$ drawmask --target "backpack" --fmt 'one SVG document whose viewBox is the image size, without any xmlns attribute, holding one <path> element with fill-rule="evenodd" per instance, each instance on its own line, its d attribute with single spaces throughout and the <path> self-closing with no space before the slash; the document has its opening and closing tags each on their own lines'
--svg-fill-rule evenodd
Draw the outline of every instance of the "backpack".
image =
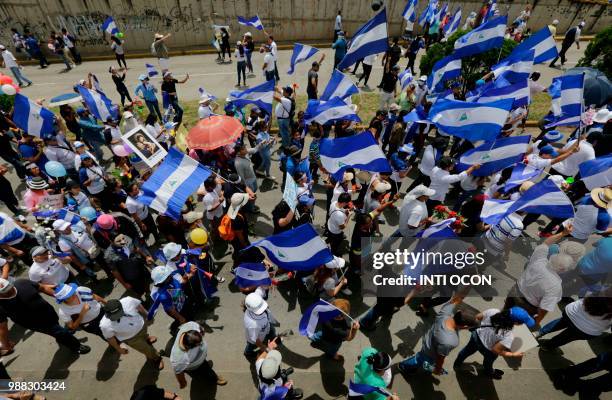
<svg viewBox="0 0 612 400">
<path fill-rule="evenodd" d="M 235 233 L 232 228 L 232 221 L 229 215 L 225 214 L 222 218 L 218 227 L 218 230 L 220 238 L 226 241 L 232 241 L 235 237 Z"/>
</svg>

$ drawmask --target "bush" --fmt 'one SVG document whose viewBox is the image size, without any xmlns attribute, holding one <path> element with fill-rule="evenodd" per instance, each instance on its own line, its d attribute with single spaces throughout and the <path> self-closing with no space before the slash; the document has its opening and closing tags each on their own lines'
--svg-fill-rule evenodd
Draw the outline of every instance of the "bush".
<svg viewBox="0 0 612 400">
<path fill-rule="evenodd" d="M 508 56 L 517 44 L 514 40 L 505 39 L 500 52 L 499 48 L 494 49 L 468 57 L 462 58 L 462 67 L 461 76 L 463 80 L 463 88 L 464 92 L 474 87 L 477 80 L 490 71 L 490 68 L 500 60 Z M 428 75 L 431 74 L 434 64 L 441 59 L 451 54 L 454 50 L 454 44 L 457 39 L 464 35 L 468 31 L 459 30 L 449 37 L 445 43 L 440 42 L 430 46 L 425 55 L 421 58 L 420 65 L 420 73 Z"/>
<path fill-rule="evenodd" d="M 578 62 L 577 66 L 582 67 L 591 67 L 597 69 L 602 72 L 612 81 L 612 26 L 611 26 L 597 34 L 593 40 L 588 45 L 582 58 Z"/>
</svg>

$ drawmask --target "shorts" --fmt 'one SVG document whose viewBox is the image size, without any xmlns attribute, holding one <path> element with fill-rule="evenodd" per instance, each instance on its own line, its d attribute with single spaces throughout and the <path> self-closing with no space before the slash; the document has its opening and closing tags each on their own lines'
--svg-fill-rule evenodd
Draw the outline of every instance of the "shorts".
<svg viewBox="0 0 612 400">
<path fill-rule="evenodd" d="M 159 58 L 159 64 L 161 69 L 164 70 L 168 70 L 170 69 L 169 64 L 169 58 Z"/>
</svg>

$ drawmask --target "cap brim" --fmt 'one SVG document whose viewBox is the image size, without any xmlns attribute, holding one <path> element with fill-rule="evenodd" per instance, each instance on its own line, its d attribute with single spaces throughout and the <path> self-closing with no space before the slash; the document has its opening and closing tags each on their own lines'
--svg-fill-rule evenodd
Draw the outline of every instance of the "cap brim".
<svg viewBox="0 0 612 400">
<path fill-rule="evenodd" d="M 257 315 L 261 315 L 268 307 L 268 303 L 265 301 L 262 302 L 262 303 L 257 309 L 252 311 L 253 313 Z"/>
</svg>

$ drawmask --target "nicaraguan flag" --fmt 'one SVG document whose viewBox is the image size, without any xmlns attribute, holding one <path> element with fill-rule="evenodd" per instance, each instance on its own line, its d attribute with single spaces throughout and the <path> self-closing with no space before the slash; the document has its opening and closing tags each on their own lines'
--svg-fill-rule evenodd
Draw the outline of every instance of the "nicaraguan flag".
<svg viewBox="0 0 612 400">
<path fill-rule="evenodd" d="M 265 110 L 270 116 L 272 113 L 272 108 L 274 88 L 275 84 L 274 80 L 271 80 L 243 91 L 231 91 L 229 94 L 229 100 L 237 107 L 241 108 L 249 104 L 254 104 L 259 108 Z"/>
<path fill-rule="evenodd" d="M 257 400 L 281 400 L 285 399 L 288 392 L 289 388 L 284 386 L 276 386 L 272 391 L 264 389 L 260 391 L 260 398 Z"/>
<path fill-rule="evenodd" d="M 158 75 L 158 73 L 154 65 L 147 63 L 145 63 L 145 66 L 147 73 L 148 76 L 151 77 Z"/>
<path fill-rule="evenodd" d="M 201 87 L 198 90 L 200 96 L 207 95 L 212 99 L 210 100 L 215 100 L 218 98 L 212 94 L 205 89 Z"/>
<path fill-rule="evenodd" d="M 297 64 L 307 60 L 319 51 L 317 48 L 303 44 L 298 43 L 294 43 L 293 51 L 292 56 L 290 62 L 290 67 L 287 73 L 289 75 L 293 74 L 296 63 Z"/>
<path fill-rule="evenodd" d="M 461 6 L 454 14 L 453 16 L 444 29 L 445 37 L 449 37 L 458 30 L 461 22 L 462 13 Z"/>
<path fill-rule="evenodd" d="M 309 124 L 314 121 L 320 124 L 332 123 L 341 120 L 348 120 L 357 122 L 361 121 L 359 117 L 355 112 L 353 108 L 344 101 L 338 97 L 333 97 L 329 101 L 315 100 L 309 100 L 304 115 L 305 124 Z"/>
<path fill-rule="evenodd" d="M 448 8 L 448 3 L 445 3 L 443 7 L 435 14 L 434 21 L 441 22 L 442 20 L 445 16 L 447 12 Z"/>
<path fill-rule="evenodd" d="M 66 208 L 55 210 L 49 210 L 37 211 L 33 212 L 33 215 L 39 218 L 47 218 L 57 220 L 63 220 L 70 223 L 72 225 L 74 225 L 81 221 L 80 216 Z"/>
<path fill-rule="evenodd" d="M 359 89 L 357 87 L 349 77 L 341 72 L 336 68 L 332 73 L 332 74 L 328 83 L 324 90 L 323 94 L 320 96 L 320 100 L 327 101 L 335 97 L 338 97 L 343 100 L 352 95 L 359 93 Z"/>
<path fill-rule="evenodd" d="M 524 211 L 530 213 L 545 215 L 551 217 L 564 218 L 570 218 L 574 216 L 574 208 L 572 203 L 565 193 L 550 179 L 546 179 L 536 184 L 524 192 L 519 199 L 514 201 L 510 200 L 501 200 L 491 199 L 485 200 L 481 214 L 481 220 L 486 223 L 491 225 L 499 223 L 504 217 L 518 211 Z"/>
<path fill-rule="evenodd" d="M 317 233 L 311 224 L 305 224 L 298 227 L 266 238 L 253 243 L 249 247 L 258 247 L 263 249 L 271 261 L 280 268 L 290 271 L 310 271 L 332 260 L 333 256 L 330 250 L 324 241 Z"/>
<path fill-rule="evenodd" d="M 513 99 L 504 99 L 489 103 L 472 103 L 460 101 L 444 99 L 439 99 L 431 108 L 429 114 L 429 118 L 436 126 L 443 133 L 463 138 L 473 142 L 480 140 L 491 141 L 495 139 L 504 125 L 509 111 L 513 103 Z"/>
<path fill-rule="evenodd" d="M 250 287 L 265 286 L 269 286 L 272 282 L 267 269 L 263 263 L 243 263 L 233 270 L 235 277 L 234 281 L 237 286 L 242 289 Z"/>
<path fill-rule="evenodd" d="M 413 79 L 413 77 L 409 69 L 407 69 L 402 72 L 398 76 L 402 90 L 404 90 L 407 86 Z"/>
<path fill-rule="evenodd" d="M 456 218 L 450 218 L 432 225 L 425 229 L 417 233 L 416 237 L 423 238 L 453 238 L 458 237 L 450 226 L 455 222 Z"/>
<path fill-rule="evenodd" d="M 319 323 L 323 323 L 341 315 L 341 311 L 334 306 L 322 300 L 319 300 L 309 307 L 304 313 L 299 323 L 299 331 L 301 335 L 311 337 L 316 331 L 317 326 Z"/>
<path fill-rule="evenodd" d="M 427 22 L 431 19 L 432 14 L 435 15 L 435 11 L 437 8 L 437 0 L 430 0 L 426 7 L 422 12 L 420 16 L 418 21 L 419 25 L 424 26 L 426 22 Z"/>
<path fill-rule="evenodd" d="M 416 12 L 417 0 L 408 0 L 408 1 L 402 13 L 403 18 L 407 21 L 414 23 L 416 19 Z"/>
<path fill-rule="evenodd" d="M 417 105 L 411 112 L 407 114 L 403 117 L 403 121 L 406 123 L 431 123 L 429 122 L 427 114 L 424 109 L 422 105 Z"/>
<path fill-rule="evenodd" d="M 366 384 L 362 383 L 354 383 L 351 379 L 349 382 L 349 390 L 348 397 L 357 397 L 362 396 L 373 393 L 378 393 L 385 396 L 389 396 L 390 394 L 386 389 L 381 388 Z"/>
<path fill-rule="evenodd" d="M 504 193 L 506 193 L 515 188 L 519 186 L 524 182 L 531 179 L 538 177 L 542 173 L 541 169 L 534 168 L 534 167 L 527 164 L 522 163 L 518 163 L 513 169 L 510 177 L 507 181 L 503 189 Z"/>
<path fill-rule="evenodd" d="M 469 101 L 475 101 L 478 103 L 487 103 L 504 99 L 513 99 L 513 103 L 512 108 L 529 105 L 530 101 L 530 93 L 528 81 L 529 80 L 525 79 L 514 84 L 498 87 L 495 83 L 486 89 L 474 100 L 470 99 Z"/>
<path fill-rule="evenodd" d="M 432 71 L 427 80 L 427 86 L 434 92 L 440 92 L 446 89 L 444 85 L 447 80 L 453 79 L 461 75 L 461 65 L 462 67 L 461 59 L 455 59 L 453 55 L 451 55 L 443 58 L 434 64 Z"/>
<path fill-rule="evenodd" d="M 446 90 L 438 93 L 434 93 L 426 95 L 426 100 L 431 103 L 434 104 L 440 99 L 456 100 L 453 93 L 452 89 L 448 89 Z"/>
<path fill-rule="evenodd" d="M 551 94 L 553 105 L 552 107 L 553 111 L 557 111 L 554 121 L 545 126 L 548 128 L 561 125 L 579 125 L 583 108 L 583 95 L 584 73 L 579 74 L 565 75 L 554 79 L 552 85 L 560 85 L 560 92 Z M 557 107 L 553 104 L 557 102 Z"/>
<path fill-rule="evenodd" d="M 238 23 L 245 26 L 251 26 L 255 28 L 260 31 L 264 29 L 263 25 L 259 17 L 257 15 L 249 19 L 243 18 L 245 17 L 238 16 Z"/>
<path fill-rule="evenodd" d="M 143 193 L 138 200 L 162 214 L 167 215 L 178 221 L 181 211 L 187 199 L 211 174 L 211 172 L 192 158 L 172 147 L 163 161 L 157 168 L 150 177 L 142 186 Z"/>
<path fill-rule="evenodd" d="M 531 136 L 526 135 L 524 136 L 512 136 L 497 139 L 491 142 L 486 142 L 472 149 L 465 152 L 459 159 L 457 167 L 460 172 L 466 170 L 472 165 L 480 163 L 481 167 L 473 172 L 473 176 L 487 176 L 504 169 L 522 160 L 528 148 Z"/>
<path fill-rule="evenodd" d="M 341 177 L 345 169 L 349 167 L 358 168 L 362 170 L 373 172 L 387 172 L 392 170 L 390 165 L 382 150 L 372 135 L 368 132 L 364 132 L 350 137 L 339 138 L 335 139 L 322 139 L 319 145 L 320 160 L 324 168 L 337 179 Z"/>
<path fill-rule="evenodd" d="M 533 68 L 534 50 L 529 50 L 521 53 L 512 53 L 502 61 L 492 67 L 491 69 L 496 78 L 502 77 L 512 83 L 521 82 L 519 81 L 527 80 L 531 74 Z"/>
<path fill-rule="evenodd" d="M 456 58 L 466 57 L 486 51 L 493 48 L 499 48 L 503 43 L 507 21 L 507 16 L 502 16 L 491 20 L 483 24 L 456 40 L 454 46 L 455 50 L 453 54 Z"/>
<path fill-rule="evenodd" d="M 115 34 L 119 33 L 119 30 L 113 18 L 114 17 L 109 16 L 103 23 L 101 29 L 111 35 L 115 35 Z"/>
<path fill-rule="evenodd" d="M 340 70 L 343 70 L 354 64 L 361 59 L 368 55 L 376 54 L 386 52 L 388 45 L 387 23 L 386 8 L 383 7 L 381 11 L 358 30 L 354 34 L 346 54 L 336 68 Z"/>
<path fill-rule="evenodd" d="M 12 119 L 15 124 L 29 135 L 40 137 L 45 134 L 53 133 L 55 117 L 53 112 L 37 104 L 22 94 L 16 94 L 14 98 L 13 113 Z"/>
<path fill-rule="evenodd" d="M 498 12 L 497 4 L 496 0 L 491 0 L 490 3 L 489 8 L 486 15 L 485 15 L 483 19 L 483 23 L 487 22 L 488 21 L 495 16 Z"/>
<path fill-rule="evenodd" d="M 579 166 L 581 180 L 583 181 L 588 190 L 592 190 L 595 188 L 606 187 L 612 185 L 612 154 L 604 157 L 600 157 L 595 159 L 582 162 Z"/>
<path fill-rule="evenodd" d="M 529 50 L 534 50 L 534 58 L 533 63 L 538 64 L 550 61 L 559 55 L 558 53 L 555 41 L 548 27 L 544 27 L 544 28 L 530 36 L 514 48 L 511 54 L 519 53 L 523 53 Z"/>
<path fill-rule="evenodd" d="M 112 103 L 112 101 L 104 95 L 104 93 L 89 89 L 79 84 L 77 88 L 82 98 L 90 112 L 99 120 L 105 122 L 109 116 L 114 120 L 118 120 L 118 107 Z"/>
</svg>

